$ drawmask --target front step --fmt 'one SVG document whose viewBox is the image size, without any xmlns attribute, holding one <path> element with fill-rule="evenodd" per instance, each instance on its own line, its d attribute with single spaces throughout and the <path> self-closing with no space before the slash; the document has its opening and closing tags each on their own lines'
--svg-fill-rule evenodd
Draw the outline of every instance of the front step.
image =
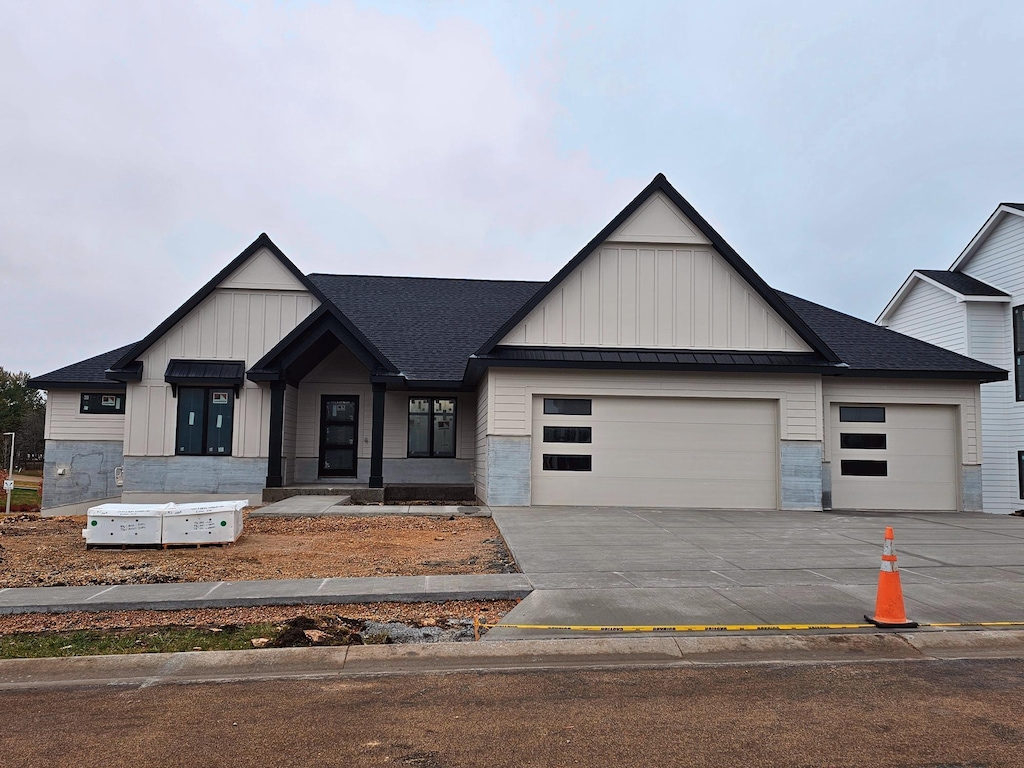
<svg viewBox="0 0 1024 768">
<path fill-rule="evenodd" d="M 276 488 L 264 488 L 263 493 L 263 504 L 270 504 L 295 496 L 349 496 L 352 504 L 402 504 L 432 502 L 447 505 L 459 504 L 472 505 L 476 503 L 474 485 L 422 484 L 389 484 L 382 488 L 370 488 L 364 485 L 311 485 Z"/>
<path fill-rule="evenodd" d="M 263 504 L 270 504 L 295 496 L 332 496 L 341 497 L 349 497 L 352 504 L 383 504 L 385 499 L 385 489 L 354 485 L 350 486 L 343 486 L 312 485 L 275 488 L 263 488 Z"/>
</svg>

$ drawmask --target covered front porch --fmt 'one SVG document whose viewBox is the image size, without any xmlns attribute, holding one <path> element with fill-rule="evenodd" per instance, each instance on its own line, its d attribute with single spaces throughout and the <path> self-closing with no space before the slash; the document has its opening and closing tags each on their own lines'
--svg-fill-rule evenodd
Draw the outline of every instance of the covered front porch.
<svg viewBox="0 0 1024 768">
<path fill-rule="evenodd" d="M 342 315 L 322 306 L 247 372 L 248 379 L 270 388 L 268 455 L 265 500 L 300 494 L 345 494 L 372 502 L 416 500 L 465 501 L 474 481 L 476 393 L 455 383 L 408 380 Z"/>
</svg>

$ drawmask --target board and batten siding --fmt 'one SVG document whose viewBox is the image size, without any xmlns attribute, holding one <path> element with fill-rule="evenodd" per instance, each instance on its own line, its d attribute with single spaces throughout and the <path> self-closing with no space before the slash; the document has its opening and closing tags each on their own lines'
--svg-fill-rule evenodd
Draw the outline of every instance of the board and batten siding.
<svg viewBox="0 0 1024 768">
<path fill-rule="evenodd" d="M 981 401 L 980 387 L 977 383 L 956 381 L 859 379 L 839 377 L 824 377 L 822 381 L 822 405 L 825 418 L 824 462 L 832 461 L 831 409 L 833 404 L 885 405 L 890 404 L 913 405 L 948 405 L 957 407 L 957 426 L 959 441 L 960 464 L 977 465 L 981 463 L 982 454 L 979 436 Z"/>
<path fill-rule="evenodd" d="M 132 456 L 169 456 L 175 454 L 176 400 L 163 376 L 170 358 L 244 360 L 248 369 L 319 305 L 315 297 L 303 291 L 227 289 L 218 288 L 140 357 L 143 363 L 143 380 L 128 385 L 124 454 Z M 267 456 L 270 398 L 269 388 L 246 381 L 236 402 L 231 454 L 243 457 L 263 457 Z"/>
<path fill-rule="evenodd" d="M 599 396 L 620 396 L 639 397 L 773 400 L 778 402 L 780 440 L 822 441 L 821 378 L 817 376 L 755 375 L 732 376 L 707 373 L 574 371 L 569 370 L 505 369 L 492 368 L 489 372 L 488 435 L 530 435 L 532 431 L 532 405 L 534 396 L 576 397 Z"/>
<path fill-rule="evenodd" d="M 500 342 L 507 345 L 740 350 L 811 351 L 807 345 L 711 246 L 687 246 L 605 243 L 572 272 Z"/>
<path fill-rule="evenodd" d="M 46 404 L 44 428 L 44 440 L 53 440 L 124 441 L 125 414 L 80 413 L 81 395 L 84 391 L 115 395 L 124 398 L 126 394 L 119 392 L 104 392 L 102 386 L 92 389 L 79 391 L 63 390 L 48 391 Z"/>
<path fill-rule="evenodd" d="M 1021 264 L 1024 260 L 1024 217 L 1008 213 L 997 225 L 970 259 L 958 270 L 1012 295 L 1015 303 L 1024 303 L 1024 269 Z"/>
<path fill-rule="evenodd" d="M 917 280 L 914 286 L 905 297 L 886 325 L 890 330 L 907 335 L 961 354 L 967 354 L 966 305 L 948 292 L 922 280 Z"/>
</svg>

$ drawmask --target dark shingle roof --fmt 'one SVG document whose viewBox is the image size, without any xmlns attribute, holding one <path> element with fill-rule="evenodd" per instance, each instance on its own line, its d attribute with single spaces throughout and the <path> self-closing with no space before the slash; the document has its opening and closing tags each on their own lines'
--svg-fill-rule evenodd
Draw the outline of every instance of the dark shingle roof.
<svg viewBox="0 0 1024 768">
<path fill-rule="evenodd" d="M 102 384 L 112 390 L 125 388 L 123 383 L 109 380 L 105 376 L 105 371 L 131 349 L 135 346 L 136 342 L 53 371 L 49 373 L 30 379 L 29 384 L 40 389 L 53 389 L 78 385 Z"/>
<path fill-rule="evenodd" d="M 1008 297 L 1009 294 L 966 274 L 944 270 L 931 270 L 917 269 L 916 272 L 938 282 L 964 296 L 991 296 Z"/>
<path fill-rule="evenodd" d="M 859 371 L 874 375 L 925 374 L 941 378 L 940 374 L 950 374 L 951 378 L 975 378 L 986 381 L 1003 380 L 1008 376 L 1003 370 L 879 326 L 785 293 L 778 293 L 849 366 L 851 373 Z"/>
<path fill-rule="evenodd" d="M 1024 211 L 1024 203 L 1013 203 L 1005 202 L 1000 205 Z"/>
<path fill-rule="evenodd" d="M 545 283 L 538 282 L 311 274 L 309 278 L 408 379 L 461 381 L 470 356 Z"/>
</svg>

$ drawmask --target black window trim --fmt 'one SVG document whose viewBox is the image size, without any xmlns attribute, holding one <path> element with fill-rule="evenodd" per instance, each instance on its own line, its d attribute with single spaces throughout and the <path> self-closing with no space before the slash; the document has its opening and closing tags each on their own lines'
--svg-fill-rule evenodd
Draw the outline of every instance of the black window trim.
<svg viewBox="0 0 1024 768">
<path fill-rule="evenodd" d="M 178 450 L 180 443 L 180 429 L 181 423 L 180 410 L 181 398 L 175 394 L 176 401 L 175 416 L 175 456 L 229 457 L 233 455 L 234 441 L 234 433 L 236 418 L 236 408 L 239 398 L 231 386 L 179 386 L 178 389 L 196 389 L 204 391 L 204 401 L 203 424 L 201 430 L 202 439 L 201 444 L 201 451 L 197 453 L 185 453 Z M 214 391 L 231 391 L 231 414 L 232 418 L 231 439 L 226 452 L 222 453 L 208 453 L 208 438 L 209 424 L 208 420 Z"/>
<path fill-rule="evenodd" d="M 592 454 L 542 454 L 542 469 L 546 471 L 592 472 Z M 587 459 L 586 467 L 561 467 L 553 466 L 557 461 L 565 459 L 571 460 L 578 459 Z"/>
<path fill-rule="evenodd" d="M 89 415 L 120 415 L 125 413 L 126 396 L 126 392 L 94 391 L 93 390 L 80 392 L 80 408 L 79 413 Z M 112 396 L 120 399 L 120 407 L 112 409 L 102 407 L 102 396 Z M 100 399 L 101 405 L 95 410 L 87 410 L 85 407 L 85 397 L 96 397 Z"/>
<path fill-rule="evenodd" d="M 1024 449 L 1017 452 L 1018 473 L 1019 489 L 1020 498 L 1024 500 Z"/>
<path fill-rule="evenodd" d="M 454 459 L 458 457 L 458 398 L 453 396 L 433 396 L 411 395 L 409 398 L 406 416 L 407 444 L 407 458 L 424 459 Z M 429 401 L 428 422 L 429 456 L 412 456 L 409 445 L 410 433 L 408 418 L 411 414 L 410 408 L 413 400 L 425 400 Z M 436 455 L 434 444 L 434 400 L 449 400 L 453 403 L 452 420 L 453 445 L 451 455 Z"/>
<path fill-rule="evenodd" d="M 1018 331 L 1019 327 L 1024 320 L 1024 305 L 1013 306 L 1012 313 L 1012 323 L 1014 354 L 1014 369 L 1015 401 L 1024 401 L 1024 375 L 1021 375 L 1022 366 L 1024 366 L 1024 335 Z"/>
</svg>

